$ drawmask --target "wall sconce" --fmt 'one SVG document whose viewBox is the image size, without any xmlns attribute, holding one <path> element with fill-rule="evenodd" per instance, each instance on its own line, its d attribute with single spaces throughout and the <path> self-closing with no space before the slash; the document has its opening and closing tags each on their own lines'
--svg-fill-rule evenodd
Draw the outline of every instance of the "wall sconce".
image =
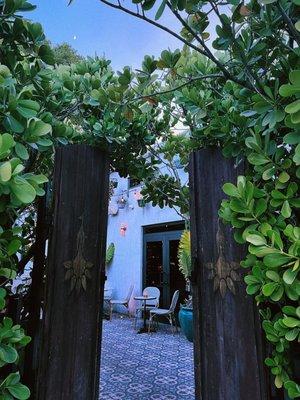
<svg viewBox="0 0 300 400">
<path fill-rule="evenodd" d="M 121 236 L 125 236 L 127 229 L 127 224 L 125 223 L 121 223 L 120 230 L 120 234 Z"/>
</svg>

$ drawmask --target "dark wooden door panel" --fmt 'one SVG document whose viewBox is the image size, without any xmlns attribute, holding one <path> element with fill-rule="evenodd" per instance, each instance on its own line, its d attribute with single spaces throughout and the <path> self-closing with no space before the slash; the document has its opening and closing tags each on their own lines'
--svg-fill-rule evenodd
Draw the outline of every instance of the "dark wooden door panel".
<svg viewBox="0 0 300 400">
<path fill-rule="evenodd" d="M 196 398 L 204 400 L 266 400 L 268 397 L 266 391 L 261 340 L 262 341 L 258 311 L 251 297 L 246 295 L 245 285 L 243 281 L 243 272 L 238 266 L 245 253 L 243 248 L 234 241 L 232 232 L 229 226 L 225 226 L 218 218 L 218 211 L 221 201 L 225 196 L 221 188 L 226 181 L 235 183 L 239 173 L 243 173 L 242 169 L 235 169 L 233 161 L 224 159 L 220 150 L 209 148 L 192 153 L 190 164 L 191 220 L 192 254 L 194 266 L 193 286 L 194 310 L 196 393 Z"/>
<path fill-rule="evenodd" d="M 44 319 L 42 350 L 40 354 L 40 361 L 38 389 L 38 400 L 98 400 L 100 357 L 101 318 L 105 272 L 104 262 L 105 258 L 107 221 L 109 166 L 107 154 L 89 146 L 76 145 L 59 148 L 56 153 L 54 179 L 54 221 L 49 250 L 49 256 L 46 281 L 46 299 Z"/>
</svg>

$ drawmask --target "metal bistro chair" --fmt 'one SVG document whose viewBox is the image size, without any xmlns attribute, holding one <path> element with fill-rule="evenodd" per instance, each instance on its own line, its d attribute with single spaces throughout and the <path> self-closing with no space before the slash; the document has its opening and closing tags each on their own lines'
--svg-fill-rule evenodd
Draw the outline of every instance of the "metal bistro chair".
<svg viewBox="0 0 300 400">
<path fill-rule="evenodd" d="M 143 295 L 147 295 L 150 297 L 155 297 L 155 300 L 147 300 L 146 303 L 146 307 L 147 311 L 158 307 L 159 306 L 160 294 L 160 290 L 156 287 L 146 287 L 143 291 Z M 136 329 L 136 326 L 138 315 L 143 312 L 144 308 L 145 307 L 141 306 L 136 308 L 134 325 L 134 329 Z"/>
<path fill-rule="evenodd" d="M 134 287 L 134 285 L 131 285 L 129 289 L 128 293 L 125 299 L 117 300 L 119 299 L 114 300 L 110 300 L 110 320 L 112 319 L 113 307 L 115 305 L 120 305 L 124 306 L 127 310 L 128 311 L 128 315 L 130 314 L 129 307 L 129 303 Z"/>
<path fill-rule="evenodd" d="M 173 329 L 174 326 L 177 333 L 178 330 L 175 315 L 175 310 L 179 297 L 179 290 L 176 290 L 173 295 L 170 307 L 167 309 L 158 308 L 150 310 L 150 314 L 148 331 L 150 334 L 152 326 L 155 317 L 160 316 L 166 317 Z"/>
</svg>

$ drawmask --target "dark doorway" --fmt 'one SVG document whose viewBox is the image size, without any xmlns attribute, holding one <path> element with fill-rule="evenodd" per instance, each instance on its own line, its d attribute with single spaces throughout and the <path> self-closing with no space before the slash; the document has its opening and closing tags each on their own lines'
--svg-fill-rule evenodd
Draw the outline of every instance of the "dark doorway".
<svg viewBox="0 0 300 400">
<path fill-rule="evenodd" d="M 170 304 L 172 296 L 175 290 L 180 290 L 180 300 L 178 304 L 183 301 L 187 295 L 186 286 L 186 282 L 183 276 L 179 270 L 177 254 L 180 238 L 184 227 L 184 223 L 176 224 L 166 224 L 162 226 L 144 228 L 144 256 L 143 287 L 150 286 L 155 286 L 159 288 L 161 292 L 161 296 L 160 307 L 168 308 Z M 175 230 L 170 230 L 173 226 Z M 145 233 L 149 231 L 153 233 Z M 155 233 L 155 228 L 157 229 Z"/>
</svg>

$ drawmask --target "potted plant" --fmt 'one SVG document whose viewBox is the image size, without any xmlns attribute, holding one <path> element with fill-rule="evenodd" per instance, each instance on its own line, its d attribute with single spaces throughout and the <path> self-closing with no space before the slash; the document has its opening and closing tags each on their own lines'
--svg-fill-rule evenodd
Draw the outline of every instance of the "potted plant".
<svg viewBox="0 0 300 400">
<path fill-rule="evenodd" d="M 192 268 L 191 253 L 190 232 L 186 229 L 182 234 L 179 245 L 178 255 L 179 267 L 187 282 L 187 285 L 189 285 Z M 193 313 L 192 296 L 189 296 L 186 300 L 184 304 L 181 304 L 179 313 L 178 317 L 181 328 L 187 339 L 192 342 L 193 340 Z"/>
<path fill-rule="evenodd" d="M 191 295 L 185 300 L 184 304 L 180 305 L 179 317 L 178 315 L 180 325 L 182 330 L 186 337 L 190 342 L 193 342 L 193 310 L 192 297 Z"/>
</svg>

